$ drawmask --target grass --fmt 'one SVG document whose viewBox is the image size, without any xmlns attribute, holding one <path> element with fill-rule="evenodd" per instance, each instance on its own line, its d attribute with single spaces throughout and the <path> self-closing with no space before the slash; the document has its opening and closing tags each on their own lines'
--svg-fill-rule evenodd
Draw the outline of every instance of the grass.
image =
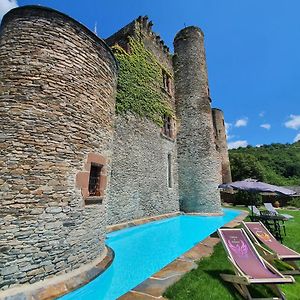
<svg viewBox="0 0 300 300">
<path fill-rule="evenodd" d="M 198 262 L 198 268 L 188 273 L 179 281 L 167 289 L 164 296 L 169 299 L 175 299 L 186 300 L 190 299 L 197 300 L 209 299 L 216 300 L 242 299 L 242 298 L 231 284 L 224 282 L 220 277 L 220 273 L 233 273 L 231 265 L 226 258 L 226 254 L 220 242 L 215 248 L 212 256 L 208 258 L 205 258 Z M 300 238 L 299 234 L 300 226 L 300 211 L 287 211 L 283 210 L 280 212 L 289 214 L 294 216 L 294 219 L 285 223 L 286 225 L 287 235 L 284 239 L 284 244 L 300 252 Z M 293 277 L 297 280 L 295 284 L 291 284 L 281 285 L 281 288 L 284 292 L 288 300 L 296 300 L 300 299 L 300 275 Z M 260 285 L 250 289 L 252 294 L 254 297 L 267 297 L 272 295 L 271 291 L 266 286 Z"/>
</svg>

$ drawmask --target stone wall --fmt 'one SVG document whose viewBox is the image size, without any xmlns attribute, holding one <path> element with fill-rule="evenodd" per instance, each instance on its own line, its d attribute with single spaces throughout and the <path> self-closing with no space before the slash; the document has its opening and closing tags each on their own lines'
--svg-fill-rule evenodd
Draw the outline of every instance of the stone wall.
<svg viewBox="0 0 300 300">
<path fill-rule="evenodd" d="M 5 16 L 2 22 L 0 34 L 1 161 L 0 244 L 0 285 L 2 289 L 25 283 L 32 283 L 48 277 L 70 271 L 99 257 L 104 249 L 105 225 L 105 204 L 85 205 L 81 192 L 75 185 L 76 174 L 87 168 L 85 164 L 90 153 L 100 154 L 108 160 L 107 170 L 109 175 L 112 144 L 116 81 L 116 63 L 109 49 L 105 43 L 76 21 L 58 12 L 40 7 L 32 6 L 14 9 Z"/>
<path fill-rule="evenodd" d="M 178 192 L 177 157 L 176 146 L 176 129 L 175 121 L 172 120 L 174 136 L 171 138 L 164 136 L 161 129 L 151 121 L 137 117 L 131 114 L 116 117 L 116 126 L 114 136 L 114 151 L 109 201 L 107 205 L 108 224 L 115 224 L 145 217 L 175 212 L 179 211 Z M 165 93 L 171 106 L 175 110 L 175 106 L 172 59 L 168 49 L 164 45 L 160 38 L 151 30 L 152 24 L 147 17 L 140 17 L 135 20 L 110 37 L 106 39 L 107 43 L 112 46 L 116 44 L 122 46 L 125 50 L 130 52 L 128 45 L 128 37 L 141 38 L 147 50 L 151 52 L 162 67 L 167 71 L 170 76 L 170 88 L 167 92 L 163 87 L 163 81 L 158 85 L 159 89 Z M 172 187 L 169 187 L 168 176 L 168 159 L 171 159 L 171 183 Z"/>
<path fill-rule="evenodd" d="M 179 211 L 177 169 L 176 154 L 176 146 L 175 142 L 163 137 L 160 132 L 160 128 L 151 121 L 139 118 L 131 115 L 119 116 L 116 119 L 116 129 L 114 137 L 114 156 L 112 166 L 112 172 L 109 199 L 107 206 L 108 224 L 114 224 L 123 222 L 148 216 L 152 216 Z M 172 187 L 169 187 L 168 176 L 168 154 L 171 154 L 171 183 Z"/>
<path fill-rule="evenodd" d="M 125 49 L 125 50 L 130 53 L 129 38 L 130 37 L 141 39 L 146 49 L 152 53 L 156 59 L 159 64 L 167 71 L 171 81 L 169 95 L 169 100 L 173 108 L 175 107 L 174 88 L 173 71 L 172 56 L 169 51 L 169 49 L 159 35 L 152 31 L 152 27 L 153 23 L 149 21 L 147 16 L 141 17 L 141 16 L 136 19 L 106 39 L 105 38 L 106 43 L 110 46 L 118 45 Z"/>
<path fill-rule="evenodd" d="M 221 161 L 221 168 L 222 182 L 220 183 L 227 183 L 232 181 L 231 174 L 230 164 L 228 152 L 226 134 L 224 116 L 222 110 L 215 108 L 212 109 L 212 114 L 214 129 L 215 139 L 217 150 L 219 153 Z"/>
<path fill-rule="evenodd" d="M 128 37 L 130 36 L 135 38 L 138 37 L 142 37 L 144 43 L 146 48 L 153 53 L 157 60 L 162 65 L 171 73 L 173 69 L 172 62 L 172 57 L 169 51 L 169 49 L 164 43 L 160 36 L 152 31 L 152 27 L 153 23 L 149 21 L 147 16 L 140 17 L 125 26 L 117 32 L 105 39 L 106 43 L 111 46 L 118 44 L 126 50 L 130 51 L 127 46 L 129 40 Z"/>
<path fill-rule="evenodd" d="M 179 125 L 177 140 L 178 149 L 179 193 L 181 210 L 187 212 L 210 213 L 221 213 L 220 195 L 217 187 L 220 175 L 220 165 L 219 156 L 215 148 L 213 126 L 209 94 L 204 43 L 204 36 L 201 30 L 196 27 L 187 27 L 179 32 L 174 39 L 174 53 L 175 96 L 177 107 L 177 114 Z"/>
<path fill-rule="evenodd" d="M 123 48 L 123 49 L 128 50 L 128 44 L 129 40 L 128 37 L 131 36 L 135 36 L 136 26 L 136 20 L 133 20 L 133 21 L 122 28 L 120 30 L 109 37 L 105 39 L 105 41 L 109 46 L 113 46 L 117 44 Z"/>
</svg>

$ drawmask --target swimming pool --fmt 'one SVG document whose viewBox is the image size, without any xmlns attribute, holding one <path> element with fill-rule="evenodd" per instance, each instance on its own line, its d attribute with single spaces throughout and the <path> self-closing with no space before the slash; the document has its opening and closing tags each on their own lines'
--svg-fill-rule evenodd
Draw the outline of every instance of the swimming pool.
<svg viewBox="0 0 300 300">
<path fill-rule="evenodd" d="M 198 216 L 190 216 L 184 215 L 153 222 L 113 232 L 108 234 L 106 244 L 114 250 L 115 254 L 115 258 L 112 264 L 105 272 L 89 283 L 82 287 L 58 299 L 61 300 L 114 300 L 127 292 L 171 262 L 179 256 L 187 251 L 219 228 L 233 219 L 241 213 L 238 211 L 225 209 L 223 216 L 206 217 Z"/>
</svg>

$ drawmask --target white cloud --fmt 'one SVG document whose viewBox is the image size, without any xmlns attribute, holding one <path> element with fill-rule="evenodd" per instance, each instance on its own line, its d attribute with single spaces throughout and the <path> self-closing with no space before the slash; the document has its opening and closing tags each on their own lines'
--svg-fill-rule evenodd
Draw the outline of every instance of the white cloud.
<svg viewBox="0 0 300 300">
<path fill-rule="evenodd" d="M 298 133 L 294 139 L 293 141 L 295 142 L 300 141 L 300 133 Z"/>
<path fill-rule="evenodd" d="M 236 135 L 227 135 L 227 140 L 233 139 L 235 136 Z"/>
<path fill-rule="evenodd" d="M 242 127 L 247 126 L 248 122 L 248 118 L 244 118 L 237 120 L 234 126 L 237 127 Z"/>
<path fill-rule="evenodd" d="M 237 141 L 228 143 L 228 147 L 229 149 L 233 149 L 241 147 L 246 147 L 248 144 L 246 140 L 239 140 Z"/>
<path fill-rule="evenodd" d="M 264 111 L 263 111 L 259 113 L 259 117 L 264 117 L 265 113 Z"/>
<path fill-rule="evenodd" d="M 268 130 L 271 128 L 271 125 L 267 123 L 263 124 L 262 124 L 259 126 Z"/>
<path fill-rule="evenodd" d="M 289 116 L 290 120 L 288 120 L 288 121 L 284 123 L 285 127 L 297 130 L 300 128 L 300 115 L 291 115 Z"/>
<path fill-rule="evenodd" d="M 16 7 L 18 7 L 18 5 L 17 0 L 0 0 L 0 21 L 4 15 L 10 10 Z"/>
<path fill-rule="evenodd" d="M 263 145 L 261 144 L 257 144 L 256 147 L 261 147 Z"/>
<path fill-rule="evenodd" d="M 230 123 L 225 122 L 225 131 L 227 136 L 229 130 L 232 126 L 232 124 Z"/>
<path fill-rule="evenodd" d="M 229 123 L 225 122 L 225 129 L 227 140 L 229 140 L 235 137 L 234 135 L 229 134 L 229 130 L 230 131 L 232 127 L 232 123 Z"/>
</svg>

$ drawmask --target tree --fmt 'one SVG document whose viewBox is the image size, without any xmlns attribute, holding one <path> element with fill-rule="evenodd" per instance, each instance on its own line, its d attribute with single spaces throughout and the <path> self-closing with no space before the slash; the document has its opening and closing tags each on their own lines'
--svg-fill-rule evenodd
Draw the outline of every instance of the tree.
<svg viewBox="0 0 300 300">
<path fill-rule="evenodd" d="M 249 177 L 254 177 L 257 179 L 262 179 L 266 182 L 277 185 L 288 185 L 286 186 L 300 185 L 300 141 L 293 144 L 280 144 L 276 143 L 269 145 L 264 145 L 260 147 L 250 147 L 234 149 L 229 150 L 231 161 L 232 177 L 235 179 L 243 179 Z M 240 155 L 245 156 L 243 159 Z"/>
<path fill-rule="evenodd" d="M 234 153 L 230 153 L 230 161 L 233 181 L 242 180 L 249 178 L 251 178 L 256 179 L 260 181 L 264 181 L 264 169 L 263 167 L 258 160 L 254 156 L 250 154 Z"/>
</svg>

